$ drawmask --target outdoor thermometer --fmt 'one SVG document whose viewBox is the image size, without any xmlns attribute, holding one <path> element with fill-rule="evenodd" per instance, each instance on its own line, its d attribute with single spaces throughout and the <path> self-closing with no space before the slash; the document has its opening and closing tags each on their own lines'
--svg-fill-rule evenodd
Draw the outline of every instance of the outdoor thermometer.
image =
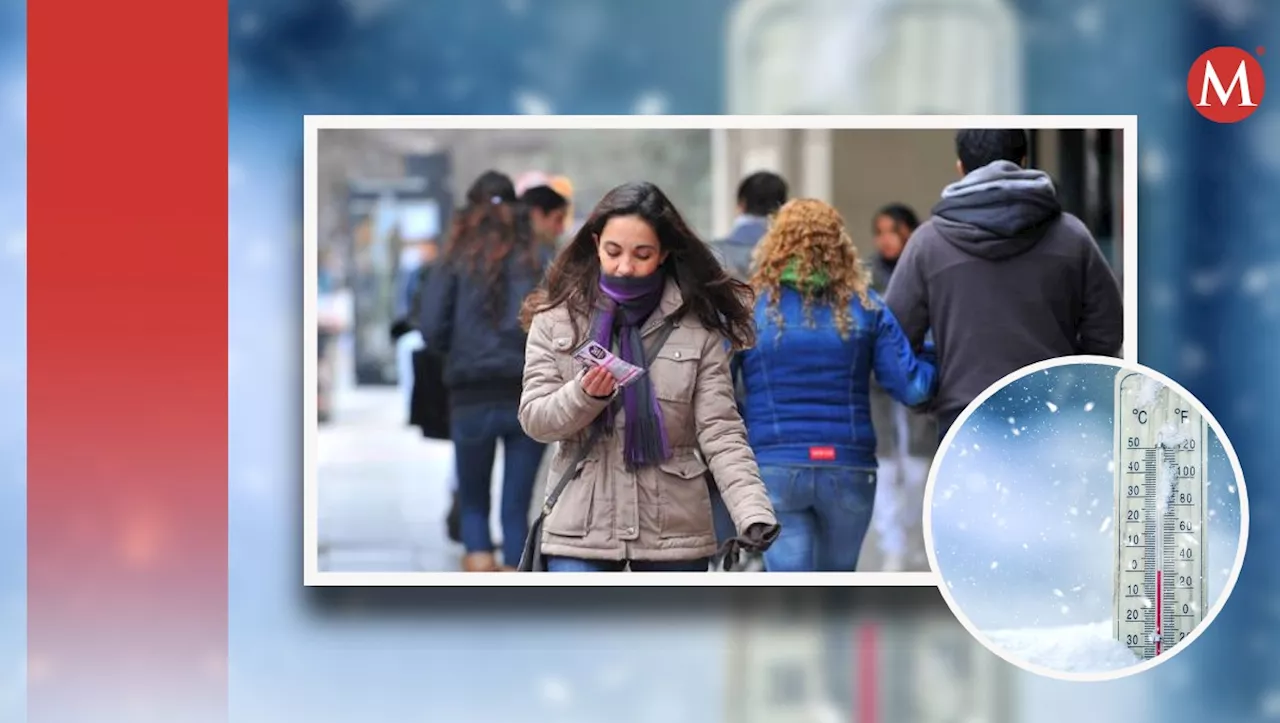
<svg viewBox="0 0 1280 723">
<path fill-rule="evenodd" d="M 1206 572 L 1206 422 L 1190 402 L 1155 379 L 1136 372 L 1120 370 L 1115 381 L 1115 440 L 1114 444 L 1116 563 L 1114 601 L 1114 635 L 1140 658 L 1149 659 L 1171 650 L 1201 622 L 1207 607 Z"/>
</svg>

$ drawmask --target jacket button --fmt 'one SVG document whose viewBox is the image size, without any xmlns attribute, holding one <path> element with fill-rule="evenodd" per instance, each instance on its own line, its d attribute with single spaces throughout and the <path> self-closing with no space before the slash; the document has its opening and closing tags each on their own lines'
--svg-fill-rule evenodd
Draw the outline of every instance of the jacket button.
<svg viewBox="0 0 1280 723">
<path fill-rule="evenodd" d="M 678 351 L 674 353 L 674 358 L 678 359 L 681 358 L 681 352 L 678 352 Z"/>
<path fill-rule="evenodd" d="M 635 528 L 633 527 L 629 527 L 625 530 L 627 534 L 634 534 L 635 532 Z"/>
</svg>

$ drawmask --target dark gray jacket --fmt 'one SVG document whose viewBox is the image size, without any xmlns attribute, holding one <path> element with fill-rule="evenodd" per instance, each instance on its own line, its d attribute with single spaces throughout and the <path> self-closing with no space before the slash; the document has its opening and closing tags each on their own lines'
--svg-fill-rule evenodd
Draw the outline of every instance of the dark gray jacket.
<svg viewBox="0 0 1280 723">
<path fill-rule="evenodd" d="M 1051 179 L 1041 171 L 1023 169 L 1009 162 L 998 162 L 974 171 L 945 189 L 930 218 L 915 231 L 896 266 L 885 299 L 913 345 L 918 346 L 932 327 L 939 361 L 939 389 L 933 408 L 939 415 L 959 411 L 1000 378 L 1036 361 L 1078 354 L 1118 356 L 1123 342 L 1122 300 L 1116 278 L 1088 230 L 1078 218 L 1061 210 Z"/>
<path fill-rule="evenodd" d="M 532 265 L 512 254 L 506 258 L 500 280 L 503 302 L 496 314 L 490 314 L 489 301 L 496 291 L 488 281 L 447 262 L 441 262 L 426 281 L 419 310 L 419 326 L 428 350 L 445 357 L 444 382 L 450 391 L 452 406 L 507 403 L 516 406 L 521 396 L 527 336 L 519 324 L 518 315 L 523 301 L 541 279 L 550 254 L 542 251 Z"/>
</svg>

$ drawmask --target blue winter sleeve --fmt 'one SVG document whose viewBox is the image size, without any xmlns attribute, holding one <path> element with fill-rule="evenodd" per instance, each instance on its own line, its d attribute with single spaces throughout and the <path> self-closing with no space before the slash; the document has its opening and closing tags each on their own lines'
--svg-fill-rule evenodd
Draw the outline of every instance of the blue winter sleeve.
<svg viewBox="0 0 1280 723">
<path fill-rule="evenodd" d="M 909 407 L 915 407 L 929 401 L 936 391 L 937 373 L 934 365 L 920 356 L 913 352 L 911 345 L 892 312 L 886 307 L 882 307 L 877 314 L 877 323 L 873 356 L 873 366 L 876 379 L 892 398 Z"/>
<path fill-rule="evenodd" d="M 457 277 L 453 270 L 446 266 L 442 266 L 429 275 L 423 290 L 419 312 L 419 328 L 426 347 L 434 352 L 444 354 L 450 351 L 452 338 L 457 289 Z"/>
</svg>

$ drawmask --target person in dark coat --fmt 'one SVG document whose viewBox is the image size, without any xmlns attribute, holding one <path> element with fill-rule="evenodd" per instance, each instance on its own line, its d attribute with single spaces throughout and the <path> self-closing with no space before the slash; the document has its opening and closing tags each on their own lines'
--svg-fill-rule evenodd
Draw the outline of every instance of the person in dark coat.
<svg viewBox="0 0 1280 723">
<path fill-rule="evenodd" d="M 1119 356 L 1124 341 L 1122 300 L 1116 277 L 1084 222 L 1062 209 L 1052 179 L 1043 171 L 1027 168 L 1028 133 L 1019 129 L 963 129 L 956 134 L 957 167 L 962 179 L 945 187 L 931 217 L 911 236 L 896 266 L 885 299 L 913 345 L 920 345 L 929 329 L 935 336 L 939 366 L 939 389 L 934 406 L 941 440 L 966 406 L 997 380 L 1027 365 L 1052 358 L 1082 354 Z"/>
<path fill-rule="evenodd" d="M 457 213 L 440 267 L 432 272 L 422 300 L 420 326 L 427 349 L 444 357 L 443 381 L 449 395 L 451 436 L 454 444 L 462 541 L 466 551 L 462 566 L 467 572 L 515 568 L 528 533 L 530 504 L 536 477 L 546 447 L 524 433 L 517 415 L 521 395 L 527 337 L 518 317 L 524 299 L 541 280 L 549 255 L 538 245 L 525 207 L 518 203 L 511 178 L 494 170 L 481 174 L 467 193 L 467 206 Z M 501 562 L 497 560 L 489 528 L 492 471 L 499 439 L 503 445 L 502 541 Z"/>
</svg>

